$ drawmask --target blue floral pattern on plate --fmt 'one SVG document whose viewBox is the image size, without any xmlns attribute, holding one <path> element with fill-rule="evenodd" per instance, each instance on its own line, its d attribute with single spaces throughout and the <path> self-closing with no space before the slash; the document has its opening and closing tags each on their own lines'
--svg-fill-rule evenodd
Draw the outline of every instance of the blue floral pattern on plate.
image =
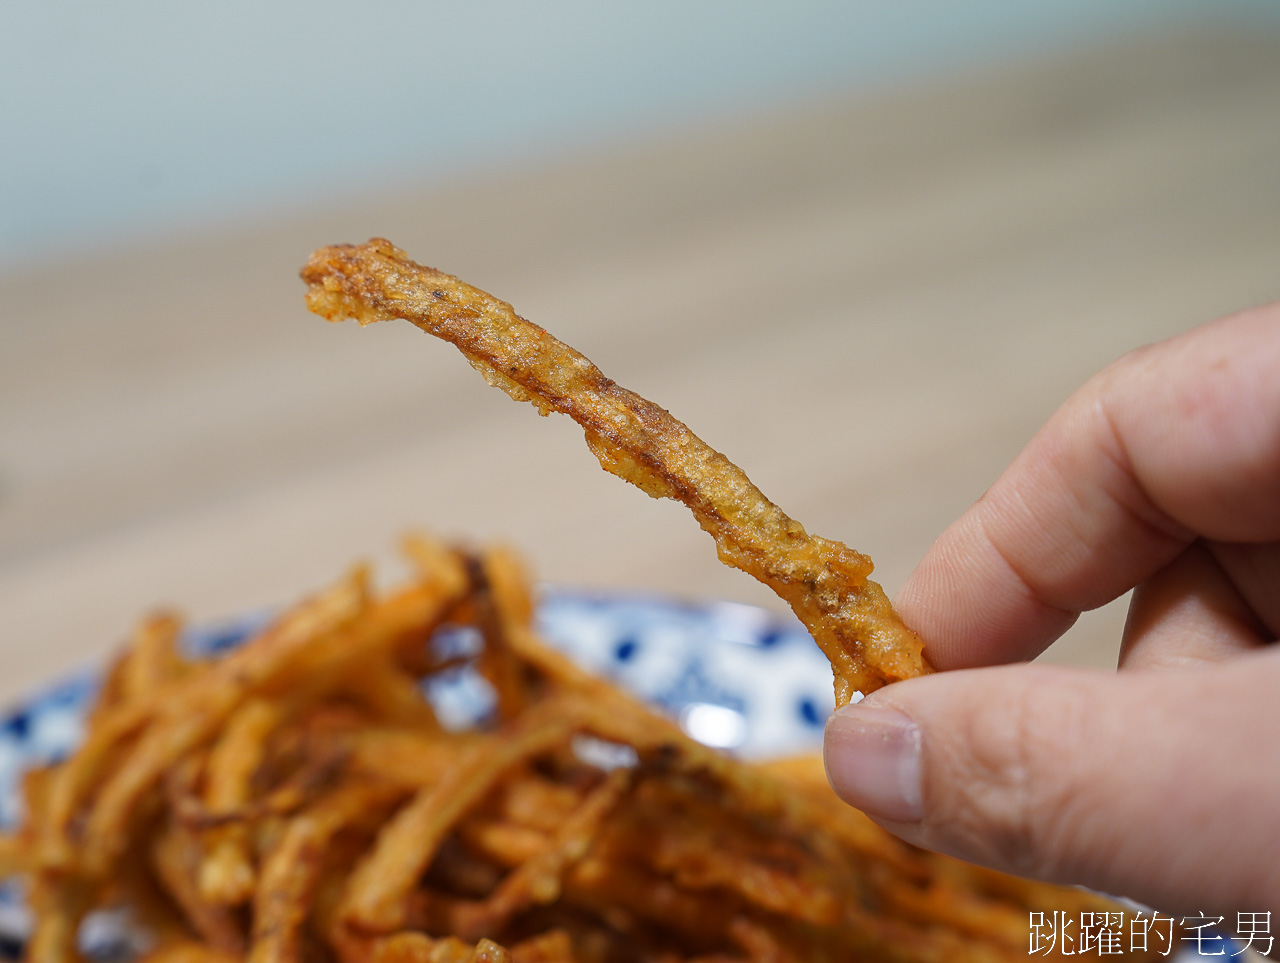
<svg viewBox="0 0 1280 963">
<path fill-rule="evenodd" d="M 680 718 L 688 733 L 711 745 L 756 757 L 814 749 L 820 745 L 822 726 L 833 705 L 830 667 L 799 622 L 751 606 L 727 602 L 687 603 L 664 598 L 548 589 L 541 594 L 537 623 L 543 637 L 591 671 L 603 675 Z M 65 757 L 79 741 L 84 714 L 96 688 L 96 673 L 84 672 L 56 684 L 0 718 L 0 825 L 12 825 L 17 817 L 17 783 L 24 769 Z M 184 644 L 196 655 L 211 655 L 236 645 L 264 622 L 259 616 L 190 630 Z M 444 703 L 458 725 L 483 712 L 485 693 L 466 672 L 443 679 L 432 699 Z"/>
<path fill-rule="evenodd" d="M 830 666 L 799 623 L 750 606 L 724 602 L 686 603 L 663 598 L 544 589 L 538 609 L 538 627 L 544 638 L 587 668 L 614 681 L 673 714 L 692 736 L 712 745 L 754 757 L 816 749 L 820 745 L 823 722 L 833 706 Z M 80 741 L 85 716 L 97 688 L 97 672 L 84 671 L 49 687 L 0 717 L 0 827 L 13 827 L 19 818 L 19 784 L 24 770 L 65 758 Z M 483 716 L 491 704 L 485 682 L 469 670 L 457 670 L 431 682 L 428 694 L 447 722 L 461 727 Z M 183 642 L 190 653 L 207 657 L 238 645 L 264 623 L 262 615 L 189 630 Z M 18 958 L 28 923 L 17 889 L 11 886 L 0 888 L 0 958 Z M 129 956 L 123 929 L 109 918 L 86 927 L 86 952 L 97 958 L 117 959 Z"/>
<path fill-rule="evenodd" d="M 833 703 L 830 666 L 799 622 L 753 606 L 724 602 L 691 603 L 656 597 L 544 589 L 538 609 L 538 628 L 545 639 L 589 670 L 606 677 L 674 715 L 689 735 L 707 744 L 752 758 L 816 750 Z M 77 744 L 97 683 L 97 672 L 86 671 L 55 684 L 0 717 L 0 827 L 12 827 L 19 817 L 18 785 L 25 769 L 65 758 Z M 483 716 L 491 704 L 483 680 L 461 669 L 432 682 L 429 695 L 439 711 L 454 725 L 464 725 Z M 194 655 L 212 655 L 239 644 L 265 621 L 257 616 L 189 630 L 184 643 Z M 17 889 L 0 887 L 0 958 L 18 959 L 28 922 Z M 86 953 L 98 959 L 128 958 L 128 940 L 118 920 L 109 917 L 93 920 L 84 939 Z M 1200 957 L 1185 949 L 1176 958 L 1183 963 Z M 1207 951 L 1221 957 L 1223 948 L 1216 944 Z"/>
</svg>

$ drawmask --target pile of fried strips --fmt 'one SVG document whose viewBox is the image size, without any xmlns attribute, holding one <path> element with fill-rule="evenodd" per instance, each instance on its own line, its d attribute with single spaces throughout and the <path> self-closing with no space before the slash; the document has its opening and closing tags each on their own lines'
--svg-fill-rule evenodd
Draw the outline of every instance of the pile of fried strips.
<svg viewBox="0 0 1280 963">
<path fill-rule="evenodd" d="M 204 660 L 183 655 L 179 620 L 166 614 L 148 618 L 106 678 L 77 753 L 59 764 L 26 774 L 24 823 L 15 835 L 0 837 L 0 869 L 24 877 L 34 922 L 25 957 L 33 963 L 76 961 L 83 920 L 96 911 L 124 907 L 152 963 L 410 963 L 584 961 L 1012 960 L 1026 958 L 1028 911 L 1116 909 L 1095 896 L 1019 880 L 912 849 L 835 799 L 813 759 L 750 766 L 709 750 L 614 686 L 588 675 L 535 637 L 529 586 L 515 555 L 501 547 L 474 551 L 415 536 L 405 544 L 415 575 L 401 589 L 378 595 L 364 567 L 291 609 L 230 655 Z M 439 674 L 474 670 L 492 687 L 493 718 L 458 732 L 444 727 L 425 692 Z M 444 637 L 473 639 L 469 651 L 443 651 Z"/>
</svg>

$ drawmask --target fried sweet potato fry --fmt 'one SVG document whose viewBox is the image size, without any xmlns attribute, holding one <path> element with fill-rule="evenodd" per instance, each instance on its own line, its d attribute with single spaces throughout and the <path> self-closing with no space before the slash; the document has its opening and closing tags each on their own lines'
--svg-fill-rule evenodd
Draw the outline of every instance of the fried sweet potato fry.
<svg viewBox="0 0 1280 963">
<path fill-rule="evenodd" d="M 204 802 L 212 816 L 231 813 L 246 806 L 251 801 L 253 776 L 265 757 L 267 737 L 281 722 L 283 702 L 255 698 L 247 701 L 231 715 L 208 757 Z M 247 828 L 238 821 L 227 825 L 211 827 L 207 834 L 207 854 L 200 867 L 197 883 L 203 899 L 223 905 L 237 905 L 246 901 L 253 894 L 254 874 L 249 855 L 249 838 Z"/>
<path fill-rule="evenodd" d="M 418 932 L 404 932 L 378 940 L 373 953 L 373 963 L 513 963 L 512 953 L 488 939 L 482 939 L 473 947 L 454 937 L 433 940 Z"/>
<path fill-rule="evenodd" d="M 193 940 L 183 939 L 162 944 L 140 959 L 139 963 L 239 963 L 240 957 L 225 952 L 208 945 Z"/>
<path fill-rule="evenodd" d="M 182 627 L 180 619 L 171 612 L 158 611 L 147 616 L 136 628 L 128 646 L 111 667 L 104 680 L 94 712 L 96 717 L 108 714 L 125 704 L 140 701 L 149 692 L 182 674 L 186 668 L 186 660 L 178 653 L 177 642 Z"/>
<path fill-rule="evenodd" d="M 392 784 L 361 782 L 340 787 L 291 820 L 263 865 L 255 900 L 252 950 L 248 958 L 249 963 L 297 963 L 300 957 L 299 936 L 310 909 L 310 899 L 321 873 L 323 856 L 332 837 L 349 825 L 361 819 L 376 819 L 406 790 Z"/>
<path fill-rule="evenodd" d="M 361 245 L 339 245 L 315 251 L 302 271 L 309 309 L 331 321 L 353 318 L 362 324 L 399 318 L 455 345 L 486 380 L 519 401 L 530 401 L 544 415 L 553 410 L 568 415 L 583 428 L 587 444 L 605 469 L 656 497 L 669 497 L 684 503 L 715 541 L 721 561 L 764 582 L 791 606 L 833 665 L 837 705 L 847 704 L 855 691 L 865 694 L 888 682 L 928 672 L 920 639 L 902 622 L 879 585 L 869 579 L 871 560 L 837 541 L 811 535 L 760 492 L 744 472 L 663 409 L 608 379 L 587 358 L 514 312 L 510 305 L 445 273 L 417 264 L 384 239 Z"/>
<path fill-rule="evenodd" d="M 101 885 L 84 879 L 64 879 L 58 874 L 42 868 L 33 875 L 27 899 L 35 918 L 35 924 L 27 943 L 24 959 L 29 963 L 67 963 L 77 957 L 79 923 L 101 893 Z"/>
<path fill-rule="evenodd" d="M 499 884 L 487 900 L 455 918 L 461 935 L 468 937 L 496 931 L 518 913 L 532 905 L 544 905 L 554 902 L 559 896 L 564 874 L 587 853 L 603 821 L 620 800 L 632 781 L 632 773 L 620 769 L 612 772 L 586 797 L 581 806 L 564 821 L 545 847 L 522 863 Z"/>
<path fill-rule="evenodd" d="M 123 664 L 120 682 L 122 701 L 136 701 L 159 686 L 181 675 L 187 666 L 176 648 L 182 622 L 172 613 L 158 612 L 146 619 L 137 630 L 128 658 Z"/>
<path fill-rule="evenodd" d="M 161 723 L 147 728 L 125 763 L 107 776 L 86 818 L 84 860 L 91 874 L 106 876 L 123 851 L 128 825 L 140 799 L 189 748 L 211 737 L 255 685 L 267 682 L 301 651 L 326 642 L 352 621 L 366 603 L 367 588 L 363 574 L 358 573 L 278 621 L 264 636 L 270 643 L 237 652 L 214 668 L 214 678 L 199 678 L 169 701 L 154 705 L 133 703 L 123 707 L 131 722 L 135 705 Z"/>
<path fill-rule="evenodd" d="M 207 901 L 201 896 L 198 880 L 201 857 L 198 841 L 178 820 L 174 820 L 153 839 L 152 860 L 156 875 L 195 931 L 208 945 L 233 955 L 243 953 L 245 946 L 244 938 L 231 914 L 225 906 Z"/>
<path fill-rule="evenodd" d="M 487 745 L 478 745 L 438 783 L 420 792 L 384 829 L 372 854 L 354 871 L 343 911 L 344 919 L 373 932 L 391 932 L 404 925 L 406 900 L 415 882 L 426 869 L 452 825 L 475 804 L 511 769 L 531 756 L 567 740 L 574 728 L 556 704 L 544 704 L 537 713 L 526 717 L 517 731 L 508 732 Z"/>
</svg>

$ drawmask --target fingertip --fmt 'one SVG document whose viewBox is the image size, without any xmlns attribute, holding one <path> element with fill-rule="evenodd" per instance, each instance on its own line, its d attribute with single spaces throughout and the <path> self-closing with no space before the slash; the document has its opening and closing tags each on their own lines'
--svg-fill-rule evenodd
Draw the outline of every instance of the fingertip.
<svg viewBox="0 0 1280 963">
<path fill-rule="evenodd" d="M 921 737 L 919 728 L 909 716 L 893 706 L 868 704 L 864 702 L 839 708 L 828 720 L 824 740 L 824 758 L 828 779 L 836 793 L 847 803 L 875 818 L 902 823 L 918 822 L 923 816 L 921 773 Z"/>
<path fill-rule="evenodd" d="M 838 795 L 913 844 L 1023 875 L 1056 876 L 1064 868 L 1064 840 L 1078 840 L 1085 851 L 1093 844 L 1076 828 L 1081 786 L 1076 783 L 1089 746 L 1098 744 L 1112 720 L 1093 709 L 1098 700 L 1087 690 L 1107 677 L 1059 667 L 1022 665 L 948 672 L 894 684 L 833 715 L 828 724 L 824 753 L 829 779 Z"/>
<path fill-rule="evenodd" d="M 830 781 L 838 794 L 907 842 L 1007 872 L 1120 893 L 1154 905 L 1172 905 L 1187 888 L 1178 880 L 1205 879 L 1237 900 L 1255 899 L 1279 876 L 1250 841 L 1262 838 L 1273 820 L 1269 789 L 1280 764 L 1280 748 L 1245 738 L 1248 731 L 1280 724 L 1280 709 L 1271 697 L 1280 674 L 1280 654 L 1262 653 L 1205 671 L 1166 670 L 1123 675 L 1046 665 L 1005 666 L 934 674 L 884 687 L 859 704 L 834 714 L 828 725 L 824 755 Z M 1188 831 L 1210 813 L 1231 814 L 1233 835 L 1191 839 Z M 1224 882 L 1220 871 L 1224 851 L 1241 867 L 1236 877 Z"/>
</svg>

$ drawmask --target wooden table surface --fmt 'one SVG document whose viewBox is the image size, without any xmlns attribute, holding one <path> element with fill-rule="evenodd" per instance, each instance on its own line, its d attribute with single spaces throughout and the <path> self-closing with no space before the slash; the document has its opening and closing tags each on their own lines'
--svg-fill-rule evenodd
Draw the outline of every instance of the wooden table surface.
<svg viewBox="0 0 1280 963">
<path fill-rule="evenodd" d="M 1193 33 L 1136 40 L 1043 62 L 766 113 L 516 168 L 503 162 L 451 182 L 343 186 L 324 207 L 77 258 L 0 279 L 5 342 L 0 363 L 0 700 L 107 653 L 144 609 L 165 602 L 202 621 L 282 603 L 334 577 L 355 557 L 391 558 L 397 534 L 413 526 L 521 546 L 547 581 L 777 604 L 749 579 L 718 566 L 710 541 L 675 503 L 654 501 L 600 471 L 566 418 L 542 419 L 486 386 L 454 351 L 407 326 L 328 326 L 304 311 L 296 271 L 314 246 L 384 234 L 417 257 L 494 292 L 586 353 L 614 378 L 662 403 L 743 466 L 766 493 L 812 529 L 870 553 L 892 592 L 939 531 L 983 490 L 1057 404 L 1087 376 L 1125 351 L 1234 309 L 1280 296 L 1280 34 Z M 1085 618 L 1050 657 L 1109 666 L 1124 613 L 1114 605 Z"/>
</svg>

